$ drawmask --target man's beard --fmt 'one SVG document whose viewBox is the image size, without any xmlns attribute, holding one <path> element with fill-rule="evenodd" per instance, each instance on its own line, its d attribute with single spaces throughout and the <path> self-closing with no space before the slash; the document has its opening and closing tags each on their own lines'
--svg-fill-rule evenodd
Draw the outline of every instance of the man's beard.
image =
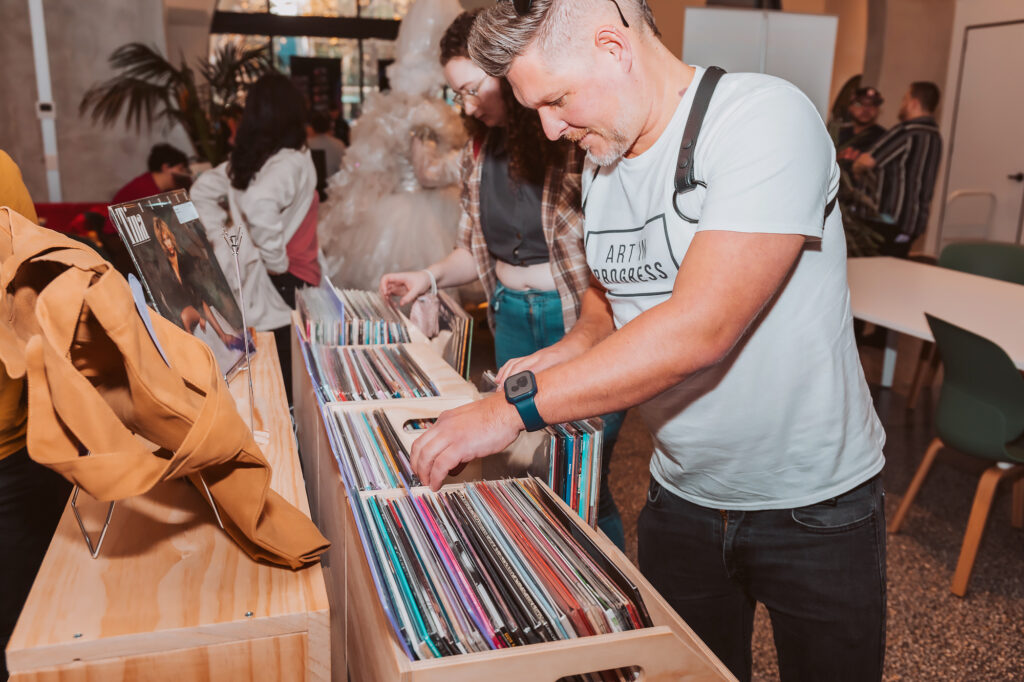
<svg viewBox="0 0 1024 682">
<path fill-rule="evenodd" d="M 575 129 L 567 133 L 563 137 L 578 145 L 590 133 L 608 143 L 608 150 L 602 154 L 596 154 L 589 148 L 580 146 L 586 153 L 588 160 L 598 166 L 607 166 L 614 163 L 624 156 L 632 145 L 627 136 L 615 130 L 597 132 L 592 129 Z"/>
</svg>

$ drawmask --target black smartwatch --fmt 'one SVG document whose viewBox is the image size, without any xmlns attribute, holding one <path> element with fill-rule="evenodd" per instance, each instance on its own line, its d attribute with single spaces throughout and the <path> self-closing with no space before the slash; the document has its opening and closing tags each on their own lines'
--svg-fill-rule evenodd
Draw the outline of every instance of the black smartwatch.
<svg viewBox="0 0 1024 682">
<path fill-rule="evenodd" d="M 516 408 L 527 430 L 532 432 L 545 428 L 547 425 L 538 413 L 534 400 L 537 390 L 536 380 L 533 372 L 526 370 L 511 376 L 504 381 L 504 389 L 506 400 Z"/>
</svg>

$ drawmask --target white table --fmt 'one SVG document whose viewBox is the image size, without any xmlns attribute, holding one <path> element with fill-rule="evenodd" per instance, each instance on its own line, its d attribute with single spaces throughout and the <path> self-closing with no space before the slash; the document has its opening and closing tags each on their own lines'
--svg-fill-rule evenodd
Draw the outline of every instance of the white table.
<svg viewBox="0 0 1024 682">
<path fill-rule="evenodd" d="M 976 333 L 1001 346 L 1018 368 L 1024 370 L 1024 286 L 1003 281 L 916 262 L 888 257 L 852 258 L 848 260 L 848 275 L 853 316 L 889 330 L 884 355 L 881 386 L 888 387 L 892 385 L 896 359 L 896 344 L 899 333 L 908 334 L 928 341 L 933 341 L 924 313 L 928 313 Z"/>
</svg>

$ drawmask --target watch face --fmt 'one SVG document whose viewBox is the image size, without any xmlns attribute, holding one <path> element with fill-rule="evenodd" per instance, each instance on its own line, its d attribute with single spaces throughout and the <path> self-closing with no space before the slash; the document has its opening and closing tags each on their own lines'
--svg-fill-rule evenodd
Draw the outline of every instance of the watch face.
<svg viewBox="0 0 1024 682">
<path fill-rule="evenodd" d="M 524 371 L 510 377 L 504 384 L 507 399 L 511 401 L 515 401 L 521 398 L 533 395 L 536 391 L 536 385 L 534 375 L 528 371 Z"/>
</svg>

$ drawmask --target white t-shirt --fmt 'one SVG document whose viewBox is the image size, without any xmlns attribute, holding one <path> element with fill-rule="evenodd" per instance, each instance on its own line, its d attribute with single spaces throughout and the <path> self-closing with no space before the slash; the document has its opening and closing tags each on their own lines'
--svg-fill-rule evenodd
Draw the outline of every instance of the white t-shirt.
<svg viewBox="0 0 1024 682">
<path fill-rule="evenodd" d="M 664 487 L 687 500 L 706 507 L 738 510 L 781 509 L 809 505 L 837 495 L 873 477 L 883 467 L 884 432 L 874 410 L 855 344 L 846 274 L 846 249 L 840 210 L 834 210 L 823 226 L 825 205 L 838 189 L 838 173 L 833 145 L 815 108 L 797 88 L 784 80 L 759 74 L 726 74 L 717 86 L 695 149 L 695 177 L 708 185 L 679 196 L 680 211 L 699 222 L 692 224 L 679 218 L 672 204 L 678 148 L 703 69 L 699 67 L 668 128 L 647 152 L 602 168 L 595 178 L 593 165 L 584 170 L 585 235 L 588 264 L 607 290 L 617 328 L 669 297 L 678 269 L 697 230 L 806 234 L 808 240 L 792 275 L 768 310 L 721 363 L 680 383 L 639 407 L 656 443 L 650 472 Z"/>
</svg>

